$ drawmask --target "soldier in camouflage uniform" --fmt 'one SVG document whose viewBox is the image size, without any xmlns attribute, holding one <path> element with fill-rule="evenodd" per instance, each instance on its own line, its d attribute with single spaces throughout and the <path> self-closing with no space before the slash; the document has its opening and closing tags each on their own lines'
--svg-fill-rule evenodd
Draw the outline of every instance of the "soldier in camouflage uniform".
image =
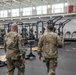
<svg viewBox="0 0 76 75">
<path fill-rule="evenodd" d="M 11 26 L 11 31 L 5 35 L 5 41 L 6 49 L 6 53 L 7 65 L 8 71 L 7 75 L 13 75 L 14 73 L 15 68 L 18 68 L 18 75 L 24 75 L 25 67 L 24 62 L 25 64 L 25 50 L 24 46 L 21 35 L 20 35 L 17 33 L 18 29 L 16 22 L 15 24 L 14 22 Z"/>
<path fill-rule="evenodd" d="M 47 26 L 47 31 L 46 29 L 47 32 L 43 34 L 43 35 L 39 41 L 38 44 L 38 51 L 39 59 L 41 60 L 42 55 L 42 51 L 45 59 L 45 62 L 47 67 L 48 75 L 55 75 L 55 68 L 57 67 L 57 63 L 58 53 L 57 49 L 60 45 L 62 48 L 63 43 L 61 38 L 55 33 L 53 31 L 53 27 L 51 26 Z"/>
</svg>

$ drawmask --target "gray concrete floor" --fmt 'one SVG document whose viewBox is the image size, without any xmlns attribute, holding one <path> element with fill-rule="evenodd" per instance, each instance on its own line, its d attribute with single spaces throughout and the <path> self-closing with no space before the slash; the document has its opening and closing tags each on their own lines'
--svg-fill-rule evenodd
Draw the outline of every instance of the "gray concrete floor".
<svg viewBox="0 0 76 75">
<path fill-rule="evenodd" d="M 71 43 L 73 44 L 67 45 L 66 44 L 65 48 L 59 49 L 58 52 L 59 52 L 58 65 L 56 69 L 56 75 L 76 75 L 76 43 Z M 26 65 L 25 74 L 26 75 L 47 75 L 47 71 L 45 63 L 43 63 L 43 59 L 40 61 L 39 62 L 38 56 L 36 52 L 34 52 L 32 53 L 36 55 L 36 59 L 27 60 L 25 64 Z M 0 67 L 0 75 L 7 75 L 7 68 L 5 65 L 4 67 Z M 0 55 L 1 55 L 5 54 L 3 49 L 0 50 Z M 14 75 L 17 75 L 17 70 L 16 68 L 15 73 Z M 27 56 L 29 53 L 29 51 L 27 51 Z"/>
</svg>

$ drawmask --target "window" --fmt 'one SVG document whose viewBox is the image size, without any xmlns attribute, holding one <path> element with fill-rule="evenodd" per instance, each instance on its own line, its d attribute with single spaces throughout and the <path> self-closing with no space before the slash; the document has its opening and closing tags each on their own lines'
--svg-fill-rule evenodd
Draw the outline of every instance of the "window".
<svg viewBox="0 0 76 75">
<path fill-rule="evenodd" d="M 42 8 L 41 10 L 41 6 L 37 6 L 37 14 L 41 14 Z"/>
<path fill-rule="evenodd" d="M 38 16 L 40 14 L 47 14 L 47 6 L 46 5 L 44 6 L 37 6 L 37 12 Z"/>
<path fill-rule="evenodd" d="M 19 9 L 12 9 L 11 14 L 12 17 L 19 16 Z"/>
<path fill-rule="evenodd" d="M 7 17 L 8 12 L 6 11 L 8 10 L 4 10 L 4 17 Z"/>
<path fill-rule="evenodd" d="M 64 11 L 64 4 L 62 3 L 58 4 L 53 4 L 52 7 L 52 13 L 63 13 Z"/>
<path fill-rule="evenodd" d="M 42 14 L 47 14 L 47 6 L 42 6 Z"/>
<path fill-rule="evenodd" d="M 1 18 L 6 17 L 7 17 L 7 10 L 3 10 L 1 11 L 0 12 L 0 16 Z"/>
<path fill-rule="evenodd" d="M 30 7 L 26 8 L 23 8 L 23 16 L 30 15 L 32 15 L 32 8 Z"/>
<path fill-rule="evenodd" d="M 5 16 L 4 15 L 3 11 L 0 11 L 0 16 L 1 18 Z"/>
</svg>

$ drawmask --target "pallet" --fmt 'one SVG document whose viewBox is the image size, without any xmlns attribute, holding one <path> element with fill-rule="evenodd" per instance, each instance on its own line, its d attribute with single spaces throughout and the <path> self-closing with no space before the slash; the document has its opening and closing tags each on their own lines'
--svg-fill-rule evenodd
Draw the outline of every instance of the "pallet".
<svg viewBox="0 0 76 75">
<path fill-rule="evenodd" d="M 7 65 L 6 64 L 6 55 L 2 55 L 1 57 L 0 55 L 0 67 Z"/>
<path fill-rule="evenodd" d="M 3 49 L 4 47 L 5 46 L 0 46 L 0 49 Z"/>
</svg>

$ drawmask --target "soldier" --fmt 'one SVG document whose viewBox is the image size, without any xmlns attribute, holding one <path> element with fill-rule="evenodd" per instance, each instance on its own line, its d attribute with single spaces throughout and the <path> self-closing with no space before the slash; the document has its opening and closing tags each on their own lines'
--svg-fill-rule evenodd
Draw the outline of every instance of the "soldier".
<svg viewBox="0 0 76 75">
<path fill-rule="evenodd" d="M 46 30 L 46 34 L 45 32 L 39 41 L 38 44 L 38 51 L 39 59 L 41 60 L 42 55 L 42 51 L 45 59 L 45 62 L 47 67 L 48 75 L 55 75 L 55 70 L 57 66 L 58 50 L 57 52 L 57 49 L 58 47 L 62 47 L 63 43 L 61 38 L 55 33 L 53 31 L 53 27 L 51 26 L 47 26 Z"/>
<path fill-rule="evenodd" d="M 11 31 L 5 35 L 5 39 L 6 51 L 7 67 L 8 69 L 7 75 L 13 75 L 14 73 L 15 68 L 18 68 L 18 75 L 24 75 L 25 65 L 24 66 L 25 60 L 25 50 L 24 46 L 21 35 L 20 35 L 16 32 L 18 32 L 18 27 L 16 23 L 13 23 L 11 26 Z"/>
</svg>

